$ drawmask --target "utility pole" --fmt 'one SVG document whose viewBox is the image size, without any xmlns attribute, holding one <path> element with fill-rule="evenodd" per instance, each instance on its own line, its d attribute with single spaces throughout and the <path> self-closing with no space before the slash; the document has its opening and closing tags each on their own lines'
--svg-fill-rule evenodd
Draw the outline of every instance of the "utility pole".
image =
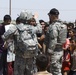
<svg viewBox="0 0 76 75">
<path fill-rule="evenodd" d="M 11 0 L 9 0 L 9 14 L 11 17 Z"/>
<path fill-rule="evenodd" d="M 75 21 L 75 28 L 76 26 L 76 19 Z"/>
</svg>

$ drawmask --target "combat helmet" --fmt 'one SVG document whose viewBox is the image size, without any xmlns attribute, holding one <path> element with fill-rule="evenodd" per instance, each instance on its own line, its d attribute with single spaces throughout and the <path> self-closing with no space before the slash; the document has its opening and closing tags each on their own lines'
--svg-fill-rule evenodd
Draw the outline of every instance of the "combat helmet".
<svg viewBox="0 0 76 75">
<path fill-rule="evenodd" d="M 31 12 L 27 10 L 22 10 L 19 17 L 21 18 L 19 19 L 23 19 L 30 20 L 28 19 L 33 18 L 32 12 Z"/>
</svg>

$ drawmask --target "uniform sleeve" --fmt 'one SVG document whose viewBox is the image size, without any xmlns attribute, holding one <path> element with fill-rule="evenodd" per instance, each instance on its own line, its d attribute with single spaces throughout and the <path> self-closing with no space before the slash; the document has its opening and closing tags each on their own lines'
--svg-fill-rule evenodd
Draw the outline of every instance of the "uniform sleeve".
<svg viewBox="0 0 76 75">
<path fill-rule="evenodd" d="M 39 24 L 37 24 L 37 32 L 42 33 L 42 26 Z"/>
<path fill-rule="evenodd" d="M 57 26 L 56 25 L 52 25 L 54 26 L 49 27 L 49 37 L 52 39 L 57 38 L 58 34 Z"/>
<path fill-rule="evenodd" d="M 7 39 L 11 36 L 14 35 L 17 30 L 16 26 L 15 25 L 11 25 L 9 29 L 6 31 L 2 37 L 4 38 L 2 39 Z"/>
<path fill-rule="evenodd" d="M 34 33 L 42 33 L 42 26 L 39 24 L 37 24 L 37 27 L 36 25 L 32 31 Z"/>
</svg>

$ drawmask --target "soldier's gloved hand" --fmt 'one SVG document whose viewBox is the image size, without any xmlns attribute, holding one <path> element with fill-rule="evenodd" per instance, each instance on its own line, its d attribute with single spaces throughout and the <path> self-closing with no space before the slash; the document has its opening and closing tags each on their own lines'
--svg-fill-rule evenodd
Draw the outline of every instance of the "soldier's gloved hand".
<svg viewBox="0 0 76 75">
<path fill-rule="evenodd" d="M 50 54 L 53 54 L 53 50 L 52 49 L 48 49 L 48 51 L 46 51 Z"/>
</svg>

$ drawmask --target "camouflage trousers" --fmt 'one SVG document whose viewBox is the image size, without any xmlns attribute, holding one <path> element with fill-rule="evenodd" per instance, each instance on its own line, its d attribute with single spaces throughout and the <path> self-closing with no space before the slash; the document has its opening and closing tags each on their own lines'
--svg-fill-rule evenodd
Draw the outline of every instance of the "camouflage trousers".
<svg viewBox="0 0 76 75">
<path fill-rule="evenodd" d="M 16 57 L 14 65 L 14 75 L 31 75 L 34 71 L 34 65 L 35 67 L 34 62 L 34 58 L 24 58 L 17 56 Z"/>
<path fill-rule="evenodd" d="M 54 75 L 62 75 L 61 71 L 62 65 L 62 61 L 63 51 L 57 51 L 59 52 L 56 51 L 54 52 L 49 54 L 50 58 L 50 64 L 49 71 Z"/>
</svg>

